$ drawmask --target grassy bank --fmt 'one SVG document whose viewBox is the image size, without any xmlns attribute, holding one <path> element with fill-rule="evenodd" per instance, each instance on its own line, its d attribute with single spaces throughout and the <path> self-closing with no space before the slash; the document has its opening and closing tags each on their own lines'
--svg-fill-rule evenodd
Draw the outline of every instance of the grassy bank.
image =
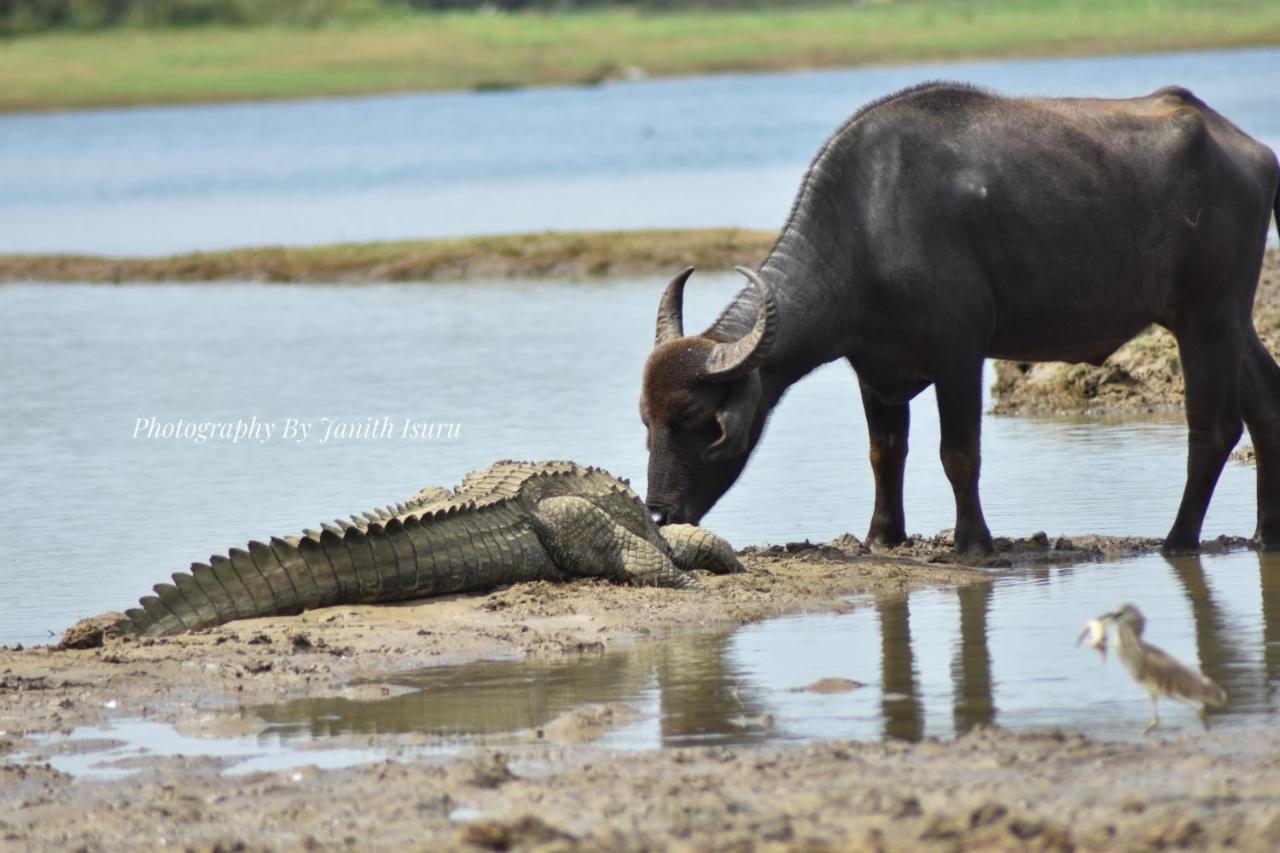
<svg viewBox="0 0 1280 853">
<path fill-rule="evenodd" d="M 316 29 L 203 27 L 187 29 L 124 29 L 26 36 L 0 43 L 0 109 L 17 110 L 340 95 L 347 94 L 593 82 L 637 68 L 654 75 L 891 63 L 960 58 L 1136 52 L 1280 43 L 1280 4 L 1270 0 L 1005 0 L 894 0 L 875 4 L 768 11 L 642 13 L 612 10 L 558 14 L 405 14 Z"/>
<path fill-rule="evenodd" d="M 710 269 L 729 269 L 736 264 L 754 263 L 763 258 L 776 236 L 775 232 L 734 229 L 650 230 L 615 232 L 551 232 L 536 234 L 286 248 L 271 247 L 196 253 L 156 258 L 112 258 L 65 255 L 0 255 L 0 281 L 115 282 L 261 281 L 278 282 L 348 282 L 429 281 L 486 278 L 582 277 L 616 275 L 673 273 L 688 264 Z"/>
</svg>

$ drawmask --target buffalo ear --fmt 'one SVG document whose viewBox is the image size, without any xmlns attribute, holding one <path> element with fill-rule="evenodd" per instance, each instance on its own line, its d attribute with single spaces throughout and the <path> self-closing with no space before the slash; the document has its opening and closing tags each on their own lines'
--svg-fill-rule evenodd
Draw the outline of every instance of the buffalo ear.
<svg viewBox="0 0 1280 853">
<path fill-rule="evenodd" d="M 703 458 L 708 461 L 716 461 L 743 456 L 749 451 L 752 428 L 761 394 L 761 385 L 758 373 L 752 372 L 735 383 L 729 395 L 715 414 L 722 434 L 704 451 Z"/>
</svg>

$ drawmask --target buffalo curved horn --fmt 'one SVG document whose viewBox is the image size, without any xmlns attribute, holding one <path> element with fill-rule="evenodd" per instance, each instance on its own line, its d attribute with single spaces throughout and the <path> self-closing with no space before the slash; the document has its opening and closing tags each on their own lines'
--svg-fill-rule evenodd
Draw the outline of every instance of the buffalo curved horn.
<svg viewBox="0 0 1280 853">
<path fill-rule="evenodd" d="M 768 353 L 777 335 L 778 311 L 776 302 L 768 286 L 755 271 L 739 265 L 736 270 L 748 279 L 755 293 L 757 305 L 757 314 L 755 324 L 750 332 L 737 341 L 715 344 L 707 360 L 705 378 L 714 381 L 729 381 L 742 377 L 759 365 Z"/>
<path fill-rule="evenodd" d="M 685 284 L 695 269 L 691 266 L 686 268 L 674 277 L 668 285 L 659 303 L 656 327 L 655 346 L 683 337 L 683 292 Z"/>
</svg>

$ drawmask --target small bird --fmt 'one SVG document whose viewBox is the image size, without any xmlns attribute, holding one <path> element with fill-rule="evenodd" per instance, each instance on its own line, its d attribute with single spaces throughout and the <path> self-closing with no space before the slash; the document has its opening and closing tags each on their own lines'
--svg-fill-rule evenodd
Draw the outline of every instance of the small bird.
<svg viewBox="0 0 1280 853">
<path fill-rule="evenodd" d="M 1088 622 L 1080 637 L 1091 636 L 1091 645 L 1105 653 L 1105 625 L 1114 624 L 1118 638 L 1119 656 L 1132 677 L 1149 692 L 1152 705 L 1152 719 L 1142 734 L 1148 734 L 1159 725 L 1156 700 L 1162 695 L 1187 704 L 1199 705 L 1198 715 L 1207 730 L 1208 726 L 1207 709 L 1224 707 L 1228 696 L 1221 687 L 1202 673 L 1182 663 L 1161 649 L 1142 640 L 1145 618 L 1135 605 L 1123 604 L 1115 610 Z M 1099 642 L 1100 631 L 1103 635 Z"/>
</svg>

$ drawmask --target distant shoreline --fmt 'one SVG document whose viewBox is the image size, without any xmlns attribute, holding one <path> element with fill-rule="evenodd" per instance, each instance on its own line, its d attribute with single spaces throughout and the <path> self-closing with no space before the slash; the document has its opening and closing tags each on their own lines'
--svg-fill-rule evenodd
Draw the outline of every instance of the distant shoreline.
<svg viewBox="0 0 1280 853">
<path fill-rule="evenodd" d="M 681 75 L 865 66 L 985 59 L 1108 55 L 1280 45 L 1280 5 L 1270 0 L 1237 0 L 1229 5 L 1183 0 L 1139 4 L 1120 0 L 970 0 L 958 4 L 887 2 L 767 10 L 640 12 L 614 9 L 547 14 L 424 13 L 377 17 L 358 23 L 311 28 L 210 26 L 162 29 L 121 28 L 92 31 L 55 31 L 0 40 L 0 112 L 273 100 L 434 91 L 489 91 L 545 85 L 595 85 L 609 80 Z"/>
<path fill-rule="evenodd" d="M 336 244 L 312 247 L 264 247 L 193 253 L 151 258 L 121 258 L 84 255 L 42 254 L 0 255 L 0 282 L 119 283 L 200 282 L 344 283 L 417 282 L 520 278 L 561 278 L 578 279 L 628 275 L 672 275 L 686 266 L 727 270 L 738 264 L 752 265 L 762 260 L 778 235 L 772 231 L 724 228 L 581 232 L 560 232 L 389 242 Z"/>
</svg>

